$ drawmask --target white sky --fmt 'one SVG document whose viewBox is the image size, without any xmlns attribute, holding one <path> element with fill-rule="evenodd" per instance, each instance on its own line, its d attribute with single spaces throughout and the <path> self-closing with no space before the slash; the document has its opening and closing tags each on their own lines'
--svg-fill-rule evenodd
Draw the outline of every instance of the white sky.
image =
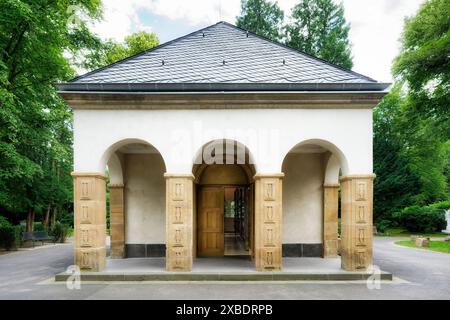
<svg viewBox="0 0 450 320">
<path fill-rule="evenodd" d="M 104 38 L 111 38 L 121 41 L 127 35 L 140 30 L 156 30 L 160 39 L 164 42 L 217 22 L 223 20 L 234 24 L 235 18 L 240 12 L 240 0 L 103 0 L 104 6 L 104 21 L 95 25 L 92 30 Z M 421 4 L 425 0 L 344 0 L 346 20 L 351 23 L 350 40 L 352 44 L 354 70 L 382 82 L 392 82 L 392 77 L 390 73 L 392 61 L 398 53 L 400 48 L 399 41 L 403 26 L 404 17 L 414 15 Z M 285 11 L 285 15 L 289 17 L 290 11 L 297 0 L 278 0 L 280 7 Z M 157 24 L 165 23 L 163 27 Z"/>
</svg>

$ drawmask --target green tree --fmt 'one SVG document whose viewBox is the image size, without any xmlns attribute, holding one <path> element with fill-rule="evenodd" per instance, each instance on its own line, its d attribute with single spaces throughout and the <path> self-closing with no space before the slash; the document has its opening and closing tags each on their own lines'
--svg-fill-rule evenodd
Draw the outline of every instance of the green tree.
<svg viewBox="0 0 450 320">
<path fill-rule="evenodd" d="M 428 0 L 421 7 L 416 16 L 406 19 L 402 39 L 402 51 L 395 61 L 393 68 L 394 75 L 408 84 L 410 95 L 418 102 L 411 105 L 418 113 L 427 118 L 434 118 L 439 126 L 445 133 L 447 139 L 449 138 L 450 116 L 450 50 L 450 2 L 445 0 Z"/>
<path fill-rule="evenodd" d="M 264 0 L 241 0 L 241 13 L 236 19 L 236 25 L 239 27 L 275 41 L 281 40 L 282 36 L 281 30 L 284 17 L 284 13 L 276 3 Z"/>
<path fill-rule="evenodd" d="M 419 174 L 411 168 L 410 159 L 403 153 L 404 137 L 398 132 L 402 130 L 399 125 L 403 98 L 400 85 L 396 85 L 391 91 L 380 103 L 374 110 L 373 117 L 374 144 L 373 148 L 374 156 L 374 171 L 377 177 L 374 181 L 374 217 L 376 221 L 385 220 L 390 220 L 391 214 L 411 205 L 416 204 L 417 200 L 417 194 L 420 193 L 421 187 L 419 179 Z"/>
<path fill-rule="evenodd" d="M 88 59 L 90 58 L 91 62 L 89 69 L 93 69 L 105 66 L 124 59 L 135 54 L 148 50 L 159 45 L 159 40 L 156 34 L 143 31 L 125 37 L 124 43 L 119 43 L 113 40 L 109 40 L 104 43 L 103 47 L 100 51 L 92 52 L 92 55 Z"/>
<path fill-rule="evenodd" d="M 68 210 L 70 206 L 72 184 L 70 180 L 70 173 L 72 166 L 72 152 L 71 113 L 68 107 L 58 95 L 55 83 L 72 78 L 76 74 L 71 65 L 81 65 L 79 57 L 100 47 L 101 41 L 90 33 L 83 18 L 96 19 L 101 17 L 101 0 L 61 0 L 57 1 L 43 0 L 3 0 L 0 4 L 0 214 L 12 220 L 17 221 L 27 217 L 30 230 L 35 216 L 61 209 Z"/>
<path fill-rule="evenodd" d="M 421 200 L 427 203 L 448 197 L 450 130 L 450 65 L 449 61 L 450 35 L 450 2 L 443 0 L 427 0 L 421 7 L 415 16 L 406 19 L 402 39 L 402 49 L 400 54 L 394 62 L 393 72 L 397 80 L 406 82 L 407 97 L 403 107 L 401 123 L 403 134 L 407 143 L 404 148 L 410 159 L 412 167 L 418 172 L 423 186 Z"/>
<path fill-rule="evenodd" d="M 349 69 L 353 66 L 350 43 L 348 38 L 350 26 L 346 21 L 344 15 L 344 8 L 342 3 L 336 4 L 331 0 L 300 0 L 293 8 L 291 14 L 292 18 L 292 22 L 285 26 L 286 36 L 286 44 L 291 47 L 325 60 L 342 67 Z"/>
</svg>

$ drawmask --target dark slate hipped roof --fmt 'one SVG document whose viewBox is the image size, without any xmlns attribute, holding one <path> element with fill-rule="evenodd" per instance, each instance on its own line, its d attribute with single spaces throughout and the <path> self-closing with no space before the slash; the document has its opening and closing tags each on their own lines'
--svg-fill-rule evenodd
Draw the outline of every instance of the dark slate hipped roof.
<svg viewBox="0 0 450 320">
<path fill-rule="evenodd" d="M 233 89 L 245 88 L 249 90 L 277 88 L 288 88 L 292 90 L 302 88 L 334 88 L 338 90 L 384 90 L 388 84 L 381 84 L 370 78 L 334 65 L 248 32 L 226 22 L 221 22 L 192 33 L 126 59 L 76 78 L 69 83 L 60 85 L 60 90 L 97 91 L 126 89 L 130 91 L 136 88 L 140 90 L 159 91 L 172 87 L 186 90 L 190 85 L 197 90 L 206 87 L 212 90 L 216 87 Z"/>
</svg>

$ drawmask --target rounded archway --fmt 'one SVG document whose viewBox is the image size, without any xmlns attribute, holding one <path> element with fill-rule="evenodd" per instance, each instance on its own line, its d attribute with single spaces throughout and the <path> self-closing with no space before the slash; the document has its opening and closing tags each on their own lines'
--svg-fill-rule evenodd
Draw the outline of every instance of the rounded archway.
<svg viewBox="0 0 450 320">
<path fill-rule="evenodd" d="M 197 251 L 198 256 L 206 257 L 210 256 L 245 255 L 249 256 L 253 254 L 254 248 L 254 188 L 253 179 L 256 171 L 252 156 L 247 147 L 234 140 L 219 139 L 211 141 L 203 146 L 196 154 L 192 171 L 195 178 L 197 229 L 196 235 Z"/>
<path fill-rule="evenodd" d="M 106 164 L 105 166 L 109 183 L 107 190 L 107 205 L 109 209 L 110 247 L 110 258 L 165 256 L 165 183 L 164 174 L 166 170 L 164 159 L 157 149 L 148 142 L 138 139 L 124 139 L 112 145 L 105 151 L 101 161 Z"/>
<path fill-rule="evenodd" d="M 334 201 L 338 200 L 339 175 L 340 171 L 345 172 L 349 169 L 346 157 L 340 149 L 330 142 L 318 139 L 310 139 L 295 145 L 285 156 L 282 166 L 282 171 L 285 175 L 283 182 L 283 256 L 300 257 L 323 257 L 327 251 L 329 237 L 335 238 L 335 244 L 337 248 L 337 202 L 332 214 L 329 214 L 329 192 L 328 188 L 332 188 L 332 192 L 336 194 Z"/>
</svg>

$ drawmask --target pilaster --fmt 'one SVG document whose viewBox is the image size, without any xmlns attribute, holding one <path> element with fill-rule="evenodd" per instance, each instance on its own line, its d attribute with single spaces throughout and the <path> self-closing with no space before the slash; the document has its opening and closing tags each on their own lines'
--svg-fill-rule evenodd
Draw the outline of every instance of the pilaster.
<svg viewBox="0 0 450 320">
<path fill-rule="evenodd" d="M 110 198 L 110 237 L 111 241 L 110 250 L 110 257 L 114 259 L 120 259 L 125 257 L 125 228 L 124 205 L 124 185 L 120 184 L 109 184 Z"/>
<path fill-rule="evenodd" d="M 372 251 L 373 233 L 372 229 L 373 221 L 373 186 L 374 174 L 368 174 L 366 175 L 358 175 L 344 176 L 340 178 L 342 190 L 341 201 L 342 206 L 341 229 L 341 264 L 343 269 L 349 271 L 365 271 L 372 263 Z"/>
<path fill-rule="evenodd" d="M 77 172 L 72 174 L 74 181 L 74 225 L 75 247 L 75 264 L 85 271 L 102 271 L 106 265 L 106 251 L 105 247 L 106 233 L 106 180 L 105 176 L 99 173 L 85 173 Z"/>
<path fill-rule="evenodd" d="M 323 258 L 334 258 L 338 256 L 338 218 L 339 188 L 339 184 L 325 184 L 323 188 L 323 205 L 324 203 L 323 210 L 324 217 L 323 220 Z"/>
<path fill-rule="evenodd" d="M 192 271 L 194 244 L 194 216 L 193 207 L 194 203 L 193 199 L 194 195 L 193 184 L 194 176 L 191 174 L 165 174 L 166 182 L 166 271 Z"/>
<path fill-rule="evenodd" d="M 257 271 L 274 271 L 281 270 L 282 262 L 282 183 L 283 173 L 275 174 L 257 174 L 255 177 L 255 261 Z"/>
</svg>

